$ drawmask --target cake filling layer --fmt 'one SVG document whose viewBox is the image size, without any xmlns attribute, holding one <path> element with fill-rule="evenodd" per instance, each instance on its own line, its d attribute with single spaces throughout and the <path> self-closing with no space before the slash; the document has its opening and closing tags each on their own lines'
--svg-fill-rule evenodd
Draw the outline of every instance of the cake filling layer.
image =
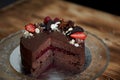
<svg viewBox="0 0 120 80">
<path fill-rule="evenodd" d="M 52 46 L 51 44 L 50 46 L 40 52 L 40 54 L 36 57 L 36 61 L 38 59 L 48 51 L 48 50 L 57 51 L 63 52 L 65 54 L 75 56 L 79 55 L 80 54 L 75 54 L 71 52 L 61 48 Z M 53 55 L 54 57 L 54 54 Z"/>
</svg>

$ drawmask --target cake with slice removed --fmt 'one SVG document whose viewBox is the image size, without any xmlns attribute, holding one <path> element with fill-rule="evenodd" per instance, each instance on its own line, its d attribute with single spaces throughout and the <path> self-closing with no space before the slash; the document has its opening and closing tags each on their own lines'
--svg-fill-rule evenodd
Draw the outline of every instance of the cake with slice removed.
<svg viewBox="0 0 120 80">
<path fill-rule="evenodd" d="M 49 17 L 47 15 L 42 23 L 33 24 L 31 23 L 25 26 L 25 31 L 23 35 L 20 40 L 20 48 L 22 63 L 26 71 L 27 71 L 32 74 L 33 77 L 37 77 L 47 70 L 50 66 L 71 72 L 72 73 L 77 73 L 81 72 L 84 66 L 85 62 L 85 41 L 86 35 L 83 29 L 79 26 L 74 25 L 74 22 L 70 20 L 69 21 L 65 21 L 58 18 L 56 18 L 53 20 Z"/>
</svg>

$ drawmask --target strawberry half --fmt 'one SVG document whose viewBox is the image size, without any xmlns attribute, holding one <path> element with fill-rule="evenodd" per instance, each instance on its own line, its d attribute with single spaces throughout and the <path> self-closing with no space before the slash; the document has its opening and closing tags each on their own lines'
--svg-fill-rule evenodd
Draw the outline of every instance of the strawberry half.
<svg viewBox="0 0 120 80">
<path fill-rule="evenodd" d="M 25 30 L 29 31 L 27 32 L 33 32 L 31 33 L 35 32 L 35 28 L 34 24 L 30 23 L 29 24 L 25 26 Z"/>
<path fill-rule="evenodd" d="M 84 39 L 88 36 L 84 33 L 82 32 L 78 32 L 71 34 L 70 37 L 79 39 L 84 40 L 86 40 Z"/>
</svg>

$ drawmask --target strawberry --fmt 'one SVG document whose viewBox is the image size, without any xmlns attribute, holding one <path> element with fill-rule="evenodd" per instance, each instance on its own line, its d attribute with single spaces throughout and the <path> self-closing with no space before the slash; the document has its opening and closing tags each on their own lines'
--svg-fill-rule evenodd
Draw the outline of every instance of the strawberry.
<svg viewBox="0 0 120 80">
<path fill-rule="evenodd" d="M 35 28 L 34 24 L 30 23 L 29 24 L 25 26 L 25 30 L 29 31 L 27 32 L 33 32 L 31 33 L 35 32 Z"/>
<path fill-rule="evenodd" d="M 84 39 L 88 36 L 84 33 L 82 32 L 78 32 L 71 34 L 70 37 L 79 39 L 84 40 L 86 40 Z"/>
</svg>

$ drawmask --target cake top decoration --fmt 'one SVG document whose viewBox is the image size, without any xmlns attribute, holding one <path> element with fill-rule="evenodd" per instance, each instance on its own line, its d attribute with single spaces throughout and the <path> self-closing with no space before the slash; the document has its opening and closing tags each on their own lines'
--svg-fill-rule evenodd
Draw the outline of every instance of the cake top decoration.
<svg viewBox="0 0 120 80">
<path fill-rule="evenodd" d="M 40 23 L 34 24 L 30 23 L 27 25 L 25 25 L 25 29 L 24 36 L 26 38 L 30 38 L 34 37 L 34 34 L 38 34 L 42 32 L 53 32 L 55 31 L 60 32 L 65 35 L 68 39 L 70 44 L 74 45 L 74 46 L 78 47 L 80 46 L 79 43 L 81 43 L 85 40 L 87 36 L 84 32 L 84 29 L 77 25 L 76 26 L 72 20 L 65 21 L 62 19 L 57 18 L 57 17 L 53 19 L 48 16 L 46 17 L 45 17 L 42 23 Z"/>
</svg>

